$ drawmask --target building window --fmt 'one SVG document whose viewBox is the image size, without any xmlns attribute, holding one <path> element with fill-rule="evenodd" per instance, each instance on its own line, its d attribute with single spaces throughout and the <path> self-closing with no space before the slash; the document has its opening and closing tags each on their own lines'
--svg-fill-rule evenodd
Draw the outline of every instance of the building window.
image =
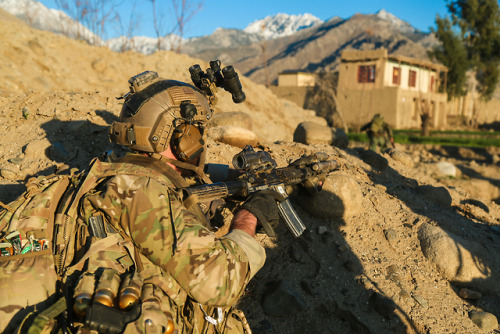
<svg viewBox="0 0 500 334">
<path fill-rule="evenodd" d="M 430 91 L 433 92 L 434 92 L 435 86 L 435 77 L 433 76 L 431 76 L 430 85 Z"/>
<path fill-rule="evenodd" d="M 412 70 L 409 70 L 409 75 L 408 86 L 411 87 L 416 87 L 416 82 L 417 72 Z"/>
<path fill-rule="evenodd" d="M 394 67 L 393 70 L 393 78 L 392 83 L 395 85 L 400 85 L 401 81 L 401 68 L 397 67 Z"/>
<path fill-rule="evenodd" d="M 375 65 L 362 65 L 358 67 L 358 83 L 371 83 L 375 82 Z"/>
</svg>

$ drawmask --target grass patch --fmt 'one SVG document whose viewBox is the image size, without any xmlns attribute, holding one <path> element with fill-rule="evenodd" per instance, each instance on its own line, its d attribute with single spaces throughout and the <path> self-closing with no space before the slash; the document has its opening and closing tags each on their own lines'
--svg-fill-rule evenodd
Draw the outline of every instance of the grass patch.
<svg viewBox="0 0 500 334">
<path fill-rule="evenodd" d="M 432 131 L 430 136 L 420 136 L 419 131 L 413 130 L 394 130 L 394 142 L 402 144 L 426 144 L 450 146 L 481 147 L 492 147 L 490 146 L 500 147 L 500 132 L 460 131 Z M 348 137 L 350 141 L 355 141 L 368 142 L 369 140 L 366 133 L 348 133 Z"/>
</svg>

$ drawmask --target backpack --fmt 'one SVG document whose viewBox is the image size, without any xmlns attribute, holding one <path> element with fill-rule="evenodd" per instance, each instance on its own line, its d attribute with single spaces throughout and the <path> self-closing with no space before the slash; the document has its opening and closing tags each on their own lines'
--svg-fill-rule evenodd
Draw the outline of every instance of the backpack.
<svg viewBox="0 0 500 334">
<path fill-rule="evenodd" d="M 31 178 L 26 183 L 27 190 L 14 201 L 6 205 L 2 204 L 3 209 L 0 213 L 0 236 L 3 240 L 0 244 L 0 288 L 3 292 L 0 301 L 0 331 L 13 332 L 16 326 L 30 314 L 54 303 L 56 299 L 56 283 L 58 279 L 58 269 L 53 254 L 55 250 L 54 229 L 62 223 L 60 213 L 70 191 L 76 187 L 72 180 L 75 175 L 53 175 L 45 177 Z"/>
<path fill-rule="evenodd" d="M 80 257 L 84 254 L 75 254 L 75 250 L 85 252 L 84 260 L 102 250 L 116 247 L 117 243 L 127 244 L 128 248 L 133 248 L 130 240 L 123 241 L 123 237 L 116 233 L 104 242 L 85 246 L 91 228 L 78 217 L 78 205 L 81 198 L 88 192 L 97 187 L 100 183 L 121 172 L 119 169 L 101 170 L 102 163 L 95 158 L 91 163 L 88 171 L 76 173 L 73 169 L 69 175 L 54 175 L 31 178 L 26 182 L 26 191 L 14 201 L 6 205 L 1 203 L 0 218 L 0 287 L 2 294 L 0 301 L 0 333 L 17 333 L 26 322 L 36 324 L 38 329 L 48 328 L 55 323 L 54 318 L 66 309 L 66 302 L 62 296 L 62 284 L 69 275 L 83 267 L 83 260 L 73 263 L 73 258 Z"/>
</svg>

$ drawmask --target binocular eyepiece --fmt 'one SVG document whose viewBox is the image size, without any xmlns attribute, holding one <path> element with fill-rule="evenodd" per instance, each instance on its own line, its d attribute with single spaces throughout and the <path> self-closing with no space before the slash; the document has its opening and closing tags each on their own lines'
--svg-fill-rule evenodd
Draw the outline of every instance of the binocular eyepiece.
<svg viewBox="0 0 500 334">
<path fill-rule="evenodd" d="M 212 94 L 209 85 L 214 83 L 216 87 L 221 87 L 232 95 L 232 99 L 234 103 L 240 103 L 245 102 L 246 96 L 242 89 L 242 86 L 238 75 L 232 66 L 227 66 L 221 69 L 220 67 L 221 63 L 220 60 L 210 61 L 210 68 L 207 68 L 205 73 L 198 64 L 194 65 L 189 68 L 192 80 L 196 87 L 210 95 Z M 209 84 L 205 84 L 203 79 L 207 80 Z"/>
</svg>

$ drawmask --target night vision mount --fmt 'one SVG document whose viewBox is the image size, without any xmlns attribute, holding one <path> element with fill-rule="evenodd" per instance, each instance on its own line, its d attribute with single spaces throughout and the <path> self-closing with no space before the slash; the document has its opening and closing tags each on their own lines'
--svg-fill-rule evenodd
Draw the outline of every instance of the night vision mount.
<svg viewBox="0 0 500 334">
<path fill-rule="evenodd" d="M 221 61 L 219 60 L 209 61 L 210 67 L 204 72 L 198 64 L 191 66 L 189 69 L 193 83 L 198 88 L 207 96 L 211 105 L 215 105 L 217 102 L 216 91 L 217 93 L 217 87 L 222 88 L 232 94 L 232 99 L 234 103 L 241 103 L 245 101 L 246 97 L 242 89 L 242 86 L 238 75 L 232 66 L 227 66 L 221 69 Z"/>
</svg>

